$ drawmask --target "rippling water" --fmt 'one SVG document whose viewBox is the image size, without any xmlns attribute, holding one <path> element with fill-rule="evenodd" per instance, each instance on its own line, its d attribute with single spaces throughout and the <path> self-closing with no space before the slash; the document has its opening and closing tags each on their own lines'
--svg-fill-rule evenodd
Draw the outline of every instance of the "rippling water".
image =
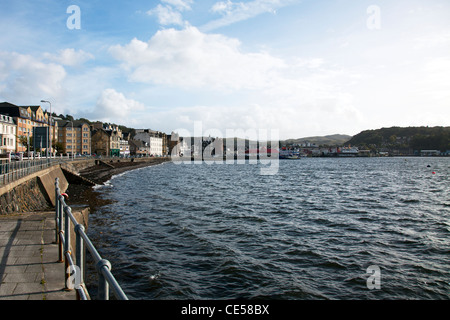
<svg viewBox="0 0 450 320">
<path fill-rule="evenodd" d="M 281 160 L 278 175 L 262 176 L 258 165 L 165 164 L 131 171 L 113 178 L 107 185 L 97 190 L 102 197 L 117 201 L 91 214 L 88 232 L 102 255 L 112 262 L 114 274 L 130 299 L 433 299 L 450 299 L 450 211 L 450 158 L 355 158 L 347 159 L 306 158 L 299 160 Z M 380 267 L 380 289 L 368 289 L 368 266 Z"/>
</svg>

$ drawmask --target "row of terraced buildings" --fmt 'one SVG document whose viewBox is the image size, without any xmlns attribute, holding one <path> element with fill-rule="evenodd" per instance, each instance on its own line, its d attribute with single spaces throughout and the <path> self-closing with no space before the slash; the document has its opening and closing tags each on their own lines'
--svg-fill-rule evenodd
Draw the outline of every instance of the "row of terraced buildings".
<svg viewBox="0 0 450 320">
<path fill-rule="evenodd" d="M 123 133 L 118 126 L 106 124 L 101 122 L 89 123 L 79 120 L 66 120 L 53 116 L 40 106 L 18 106 L 4 101 L 0 106 L 0 157 L 5 155 L 18 153 L 29 154 L 33 151 L 48 152 L 36 146 L 32 147 L 35 128 L 47 127 L 50 135 L 51 147 L 48 151 L 52 154 L 81 155 L 124 156 L 163 156 L 168 154 L 168 141 L 165 133 L 151 130 L 138 130 L 135 138 Z"/>
</svg>

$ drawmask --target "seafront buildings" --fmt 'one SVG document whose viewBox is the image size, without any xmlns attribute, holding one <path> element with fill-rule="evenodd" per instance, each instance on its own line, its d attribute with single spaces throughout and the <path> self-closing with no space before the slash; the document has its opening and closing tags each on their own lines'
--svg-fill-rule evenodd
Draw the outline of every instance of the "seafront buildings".
<svg viewBox="0 0 450 320">
<path fill-rule="evenodd" d="M 148 149 L 149 155 L 158 157 L 159 156 L 167 155 L 167 135 L 161 132 L 148 129 L 135 129 L 136 133 L 132 140 L 139 141 L 143 141 L 144 145 L 148 143 Z M 142 148 L 142 144 L 138 144 L 141 146 Z"/>
<path fill-rule="evenodd" d="M 0 154 L 6 154 L 9 152 L 14 152 L 16 148 L 16 135 L 17 125 L 15 125 L 13 118 L 7 115 L 0 115 Z"/>
<path fill-rule="evenodd" d="M 0 106 L 0 158 L 32 156 L 41 154 L 64 155 L 72 156 L 85 155 L 128 157 L 132 156 L 145 157 L 158 157 L 173 156 L 215 158 L 229 155 L 250 157 L 267 154 L 286 159 L 298 159 L 304 157 L 339 157 L 396 156 L 450 156 L 450 151 L 436 150 L 426 144 L 421 144 L 425 147 L 416 150 L 408 147 L 411 137 L 393 135 L 384 143 L 370 144 L 359 143 L 359 148 L 354 146 L 339 146 L 319 145 L 308 141 L 280 145 L 275 148 L 263 148 L 257 147 L 257 142 L 233 138 L 226 139 L 210 137 L 181 137 L 176 131 L 169 134 L 150 129 L 132 129 L 113 124 L 109 124 L 98 121 L 92 122 L 86 119 L 76 120 L 69 116 L 61 116 L 52 115 L 38 105 L 19 106 L 8 102 L 2 102 Z"/>
<path fill-rule="evenodd" d="M 123 135 L 121 130 L 118 126 L 114 125 L 110 125 L 104 124 L 100 122 L 97 122 L 91 125 L 92 135 L 91 139 L 92 143 L 92 152 L 97 155 L 108 156 L 120 156 L 121 150 L 121 146 L 123 147 L 123 141 L 121 145 L 123 139 Z"/>
<path fill-rule="evenodd" d="M 9 152 L 20 152 L 24 153 L 27 152 L 32 141 L 33 132 L 34 128 L 43 127 L 50 127 L 50 142 L 51 148 L 49 149 L 50 153 L 55 151 L 53 147 L 58 131 L 58 127 L 55 123 L 55 121 L 48 112 L 44 111 L 40 106 L 19 106 L 6 102 L 0 103 L 0 115 L 6 116 L 13 119 L 13 124 L 9 123 L 8 136 L 3 137 L 6 133 L 4 132 L 2 126 L 2 146 L 5 142 L 5 138 L 10 140 L 6 140 L 7 143 L 11 144 L 11 138 L 14 142 L 14 150 L 11 150 L 11 145 L 8 146 L 10 148 L 2 148 L 2 154 Z M 11 135 L 11 131 L 14 131 L 14 139 Z"/>
<path fill-rule="evenodd" d="M 370 156 L 370 152 L 367 150 L 361 150 L 356 147 L 320 147 L 314 144 L 309 143 L 302 146 L 296 146 L 282 147 L 280 151 L 280 158 L 291 159 L 303 157 L 335 157 L 333 156 L 342 157 Z"/>
<path fill-rule="evenodd" d="M 87 123 L 80 121 L 58 121 L 58 142 L 62 148 L 61 152 L 70 155 L 74 154 L 91 155 L 91 134 L 89 125 Z"/>
<path fill-rule="evenodd" d="M 87 123 L 90 121 L 68 120 L 52 115 L 40 106 L 20 106 L 4 101 L 0 106 L 0 156 L 5 157 L 9 155 L 37 155 L 42 152 L 46 153 L 46 143 L 51 145 L 48 151 L 52 154 L 77 155 L 94 155 L 126 157 L 133 156 L 152 156 L 159 157 L 168 155 L 169 146 L 167 137 L 165 133 L 149 129 L 137 129 L 132 137 L 129 132 L 124 134 L 118 125 L 106 124 L 101 122 Z M 41 138 L 37 144 L 33 144 L 34 129 L 40 127 L 50 127 L 49 134 L 49 142 L 45 143 Z"/>
</svg>

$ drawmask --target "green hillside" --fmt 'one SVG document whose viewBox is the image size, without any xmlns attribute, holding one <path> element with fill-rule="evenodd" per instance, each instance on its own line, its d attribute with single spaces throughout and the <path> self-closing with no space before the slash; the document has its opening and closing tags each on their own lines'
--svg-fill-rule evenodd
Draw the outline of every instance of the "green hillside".
<svg viewBox="0 0 450 320">
<path fill-rule="evenodd" d="M 373 130 L 366 130 L 354 136 L 345 143 L 345 145 L 350 145 L 368 149 L 379 148 L 404 149 L 419 150 L 439 150 L 443 152 L 450 149 L 450 127 L 392 127 Z"/>
<path fill-rule="evenodd" d="M 294 139 L 289 139 L 284 141 L 280 141 L 281 146 L 282 145 L 289 145 L 306 143 L 307 142 L 315 144 L 319 146 L 323 145 L 324 146 L 337 146 L 342 145 L 350 139 L 351 139 L 351 136 L 347 135 L 337 134 L 333 134 L 335 135 L 320 136 L 316 136 Z"/>
</svg>

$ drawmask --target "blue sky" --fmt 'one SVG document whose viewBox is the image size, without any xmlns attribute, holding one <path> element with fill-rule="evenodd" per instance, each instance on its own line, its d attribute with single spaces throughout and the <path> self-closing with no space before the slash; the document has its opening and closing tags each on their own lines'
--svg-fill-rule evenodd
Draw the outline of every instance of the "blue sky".
<svg viewBox="0 0 450 320">
<path fill-rule="evenodd" d="M 52 101 L 52 111 L 140 128 L 149 128 L 169 133 L 180 128 L 193 133 L 195 123 L 201 123 L 203 131 L 226 135 L 226 130 L 277 130 L 281 139 L 340 133 L 353 135 L 363 130 L 394 126 L 422 126 L 449 125 L 450 109 L 450 2 L 445 0 L 328 0 L 274 0 L 226 1 L 206 0 L 116 1 L 53 1 L 7 1 L 0 2 L 0 28 L 4 31 L 0 35 L 0 100 L 20 105 L 38 105 L 42 99 Z M 80 11 L 67 10 L 76 6 Z"/>
</svg>

